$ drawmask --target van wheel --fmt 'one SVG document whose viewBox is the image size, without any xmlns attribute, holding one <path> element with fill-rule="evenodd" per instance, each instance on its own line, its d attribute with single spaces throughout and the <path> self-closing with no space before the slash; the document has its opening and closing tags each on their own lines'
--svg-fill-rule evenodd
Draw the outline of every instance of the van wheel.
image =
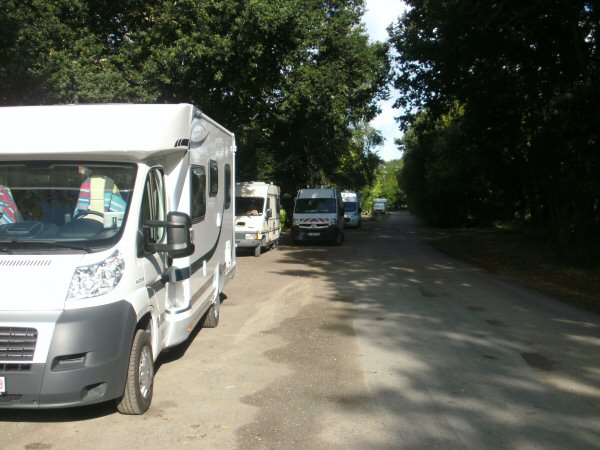
<svg viewBox="0 0 600 450">
<path fill-rule="evenodd" d="M 261 240 L 261 244 L 254 248 L 254 256 L 256 257 L 260 257 L 262 249 L 265 243 L 265 241 L 264 236 Z"/>
<path fill-rule="evenodd" d="M 134 337 L 130 357 L 125 388 L 123 396 L 117 402 L 117 408 L 120 413 L 131 415 L 139 415 L 145 413 L 150 406 L 153 394 L 154 366 L 149 332 L 138 328 Z"/>
<path fill-rule="evenodd" d="M 336 245 L 341 245 L 342 241 L 343 243 L 344 237 L 343 235 L 340 231 L 336 236 L 336 237 L 333 242 L 335 246 Z"/>
</svg>

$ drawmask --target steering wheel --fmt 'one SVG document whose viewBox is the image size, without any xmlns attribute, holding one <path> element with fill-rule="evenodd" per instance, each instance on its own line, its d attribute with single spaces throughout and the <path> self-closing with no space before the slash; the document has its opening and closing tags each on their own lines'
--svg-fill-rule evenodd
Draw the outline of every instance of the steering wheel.
<svg viewBox="0 0 600 450">
<path fill-rule="evenodd" d="M 96 215 L 101 217 L 104 218 L 104 214 L 101 212 L 93 210 L 88 209 L 86 210 L 82 210 L 77 212 L 73 217 L 73 219 L 76 219 L 81 218 L 88 215 Z"/>
</svg>

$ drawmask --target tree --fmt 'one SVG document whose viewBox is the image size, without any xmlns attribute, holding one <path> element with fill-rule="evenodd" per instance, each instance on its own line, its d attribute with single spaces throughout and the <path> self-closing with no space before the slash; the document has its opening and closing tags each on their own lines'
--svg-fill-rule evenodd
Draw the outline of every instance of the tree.
<svg viewBox="0 0 600 450">
<path fill-rule="evenodd" d="M 32 0 L 28 2 L 6 0 L 0 8 L 0 102 L 5 105 L 92 102 L 188 102 L 198 105 L 211 116 L 235 132 L 238 140 L 238 179 L 268 179 L 281 182 L 286 192 L 307 184 L 329 182 L 343 163 L 356 168 L 372 165 L 373 156 L 368 147 L 371 141 L 357 137 L 377 112 L 376 100 L 385 96 L 389 67 L 386 44 L 370 43 L 360 20 L 364 11 L 363 0 L 251 0 L 243 2 L 235 0 L 167 0 L 115 2 L 107 0 Z"/>
<path fill-rule="evenodd" d="M 371 207 L 374 198 L 387 198 L 389 206 L 395 205 L 399 205 L 405 201 L 404 193 L 398 182 L 399 174 L 404 163 L 400 160 L 391 160 L 393 161 L 383 162 L 377 167 L 373 184 L 363 191 L 363 203 Z"/>
<path fill-rule="evenodd" d="M 600 120 L 597 113 L 600 103 L 598 54 L 600 47 L 598 28 L 600 6 L 598 2 L 557 0 L 525 2 L 488 0 L 476 2 L 408 0 L 410 8 L 392 31 L 392 42 L 398 53 L 395 85 L 402 93 L 398 105 L 412 112 L 404 118 L 403 128 L 418 127 L 416 111 L 426 110 L 433 127 L 459 103 L 465 112 L 455 125 L 467 139 L 467 147 L 460 141 L 460 148 L 451 143 L 447 150 L 467 170 L 475 159 L 479 175 L 500 202 L 497 218 L 506 217 L 506 206 L 522 217 L 550 218 L 549 225 L 558 244 L 565 251 L 575 249 L 588 250 L 598 230 L 598 200 L 600 196 L 600 158 L 598 135 Z M 485 195 L 462 218 L 465 223 L 474 208 L 488 208 Z M 463 156 L 465 148 L 469 148 L 469 159 Z"/>
</svg>

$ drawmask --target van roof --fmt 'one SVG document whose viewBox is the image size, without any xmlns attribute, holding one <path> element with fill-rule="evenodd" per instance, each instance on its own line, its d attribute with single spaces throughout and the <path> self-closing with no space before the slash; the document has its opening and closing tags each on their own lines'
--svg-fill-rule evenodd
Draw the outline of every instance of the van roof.
<svg viewBox="0 0 600 450">
<path fill-rule="evenodd" d="M 307 189 L 302 189 L 298 191 L 297 198 L 336 198 L 337 194 L 337 189 L 333 188 L 305 188 Z"/>
<path fill-rule="evenodd" d="M 96 158 L 109 157 L 127 160 L 140 160 L 158 152 L 186 151 L 192 132 L 192 119 L 200 116 L 214 123 L 211 119 L 201 114 L 199 110 L 190 104 L 90 104 L 82 105 L 0 107 L 0 159 L 13 158 L 17 155 L 22 158 L 47 158 L 50 154 L 54 158 L 65 158 L 86 155 Z"/>
</svg>

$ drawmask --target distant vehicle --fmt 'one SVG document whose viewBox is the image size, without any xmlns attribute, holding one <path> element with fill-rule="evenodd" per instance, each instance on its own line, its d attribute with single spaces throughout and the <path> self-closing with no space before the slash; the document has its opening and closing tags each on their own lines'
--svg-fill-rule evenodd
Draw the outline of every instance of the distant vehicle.
<svg viewBox="0 0 600 450">
<path fill-rule="evenodd" d="M 281 233 L 280 214 L 280 187 L 270 183 L 256 181 L 236 183 L 235 229 L 236 247 L 253 249 L 255 256 L 260 256 L 264 249 L 271 248 L 277 243 Z"/>
<path fill-rule="evenodd" d="M 341 193 L 344 207 L 344 217 L 345 225 L 349 227 L 359 227 L 361 224 L 361 215 L 362 209 L 360 193 L 354 192 L 345 191 Z"/>
<path fill-rule="evenodd" d="M 387 198 L 374 198 L 373 201 L 373 213 L 374 215 L 381 214 L 385 214 L 387 211 Z"/>
<path fill-rule="evenodd" d="M 329 242 L 339 245 L 344 241 L 344 208 L 340 190 L 333 188 L 308 188 L 299 190 L 296 196 L 293 215 L 292 237 L 294 244 L 303 241 L 314 241 Z"/>
</svg>

